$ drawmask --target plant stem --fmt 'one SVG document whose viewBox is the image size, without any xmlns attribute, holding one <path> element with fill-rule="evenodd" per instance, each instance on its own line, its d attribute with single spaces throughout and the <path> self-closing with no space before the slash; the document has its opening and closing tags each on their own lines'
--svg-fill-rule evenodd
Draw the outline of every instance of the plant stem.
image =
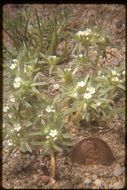
<svg viewBox="0 0 127 190">
<path fill-rule="evenodd" d="M 50 158 L 51 156 L 51 175 L 54 179 L 55 178 L 56 172 L 56 158 L 54 150 L 52 150 L 51 153 Z"/>
<path fill-rule="evenodd" d="M 81 117 L 81 113 L 83 108 L 83 105 L 79 106 L 79 108 L 74 116 L 72 116 L 72 121 L 75 122 L 75 121 L 78 122 L 79 121 Z"/>
</svg>

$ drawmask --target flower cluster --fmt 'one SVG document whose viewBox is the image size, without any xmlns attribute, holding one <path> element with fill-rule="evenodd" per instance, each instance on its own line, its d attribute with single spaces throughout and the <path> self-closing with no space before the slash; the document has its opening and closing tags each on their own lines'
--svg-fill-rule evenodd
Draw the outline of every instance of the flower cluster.
<svg viewBox="0 0 127 190">
<path fill-rule="evenodd" d="M 9 139 L 6 141 L 7 145 L 8 146 L 12 146 L 13 144 L 11 139 Z"/>
<path fill-rule="evenodd" d="M 24 71 L 25 73 L 30 70 L 32 70 L 33 67 L 30 65 L 24 65 Z"/>
<path fill-rule="evenodd" d="M 83 81 L 81 81 L 77 83 L 77 87 L 84 87 L 85 86 L 85 82 Z"/>
<path fill-rule="evenodd" d="M 60 85 L 59 84 L 55 84 L 53 87 L 54 90 L 58 90 L 60 87 Z"/>
<path fill-rule="evenodd" d="M 78 96 L 78 93 L 74 92 L 70 95 L 75 98 Z"/>
<path fill-rule="evenodd" d="M 12 68 L 12 70 L 16 68 L 17 60 L 18 59 L 14 59 L 13 58 L 12 63 L 10 67 L 11 70 Z"/>
<path fill-rule="evenodd" d="M 119 81 L 119 78 L 117 78 L 121 75 L 115 70 L 116 69 L 112 70 L 111 71 L 112 77 L 113 75 L 112 81 L 115 82 Z"/>
<path fill-rule="evenodd" d="M 111 72 L 113 76 L 120 76 L 120 75 L 116 70 L 112 70 Z"/>
<path fill-rule="evenodd" d="M 9 99 L 11 103 L 12 101 L 14 104 L 15 100 L 15 98 L 12 94 Z"/>
<path fill-rule="evenodd" d="M 9 110 L 9 106 L 7 105 L 3 107 L 3 111 L 6 112 Z"/>
<path fill-rule="evenodd" d="M 14 81 L 14 88 L 19 88 L 21 84 L 21 80 L 22 81 L 20 77 L 16 77 Z"/>
<path fill-rule="evenodd" d="M 53 138 L 53 140 L 56 140 L 57 138 L 58 132 L 55 128 L 55 130 L 50 130 L 49 135 L 45 137 L 48 138 L 46 139 Z"/>
<path fill-rule="evenodd" d="M 18 122 L 17 124 L 14 124 L 14 128 L 10 130 L 12 131 L 11 132 L 15 131 L 19 132 L 21 128 L 21 126 Z"/>
<path fill-rule="evenodd" d="M 93 87 L 87 87 L 87 89 L 86 89 L 90 94 L 94 94 L 95 92 L 95 88 Z"/>
<path fill-rule="evenodd" d="M 84 96 L 85 99 L 90 99 L 95 92 L 95 88 L 93 87 L 87 87 L 86 91 L 89 91 L 85 93 Z"/>
<path fill-rule="evenodd" d="M 21 127 L 20 124 L 15 124 L 14 126 L 14 130 L 18 131 L 16 132 L 20 131 Z"/>
<path fill-rule="evenodd" d="M 66 72 L 70 72 L 71 70 L 71 68 L 65 68 L 64 71 Z"/>
<path fill-rule="evenodd" d="M 51 112 L 55 112 L 55 109 L 53 109 L 53 106 L 47 106 L 46 111 L 46 112 L 50 113 Z"/>
<path fill-rule="evenodd" d="M 87 30 L 81 31 L 80 31 L 75 35 L 79 37 L 80 36 L 86 36 L 86 37 L 92 34 L 92 30 L 88 28 L 85 29 Z"/>
<path fill-rule="evenodd" d="M 89 93 L 85 93 L 84 96 L 85 99 L 89 99 L 93 96 Z"/>
<path fill-rule="evenodd" d="M 58 57 L 54 56 L 49 56 L 49 59 L 54 59 L 54 60 Z"/>
<path fill-rule="evenodd" d="M 112 78 L 112 81 L 116 81 L 115 82 L 119 81 L 119 78 L 116 76 Z"/>
</svg>

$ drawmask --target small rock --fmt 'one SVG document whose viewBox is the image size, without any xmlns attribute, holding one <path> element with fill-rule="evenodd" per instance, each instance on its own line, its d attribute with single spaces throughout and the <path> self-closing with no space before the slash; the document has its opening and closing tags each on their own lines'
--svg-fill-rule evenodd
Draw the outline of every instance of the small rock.
<svg viewBox="0 0 127 190">
<path fill-rule="evenodd" d="M 38 161 L 37 163 L 36 161 L 33 165 L 33 167 L 35 170 L 38 169 L 39 165 Z"/>
<path fill-rule="evenodd" d="M 26 154 L 25 157 L 26 159 L 30 159 L 31 157 L 31 155 L 30 154 Z"/>
<path fill-rule="evenodd" d="M 126 185 L 122 183 L 124 182 L 119 181 L 117 182 L 116 182 L 113 184 L 111 188 L 114 189 L 123 189 L 124 187 Z"/>
<path fill-rule="evenodd" d="M 13 168 L 18 172 L 21 172 L 22 168 L 22 166 L 21 165 L 17 165 Z"/>
<path fill-rule="evenodd" d="M 117 164 L 114 169 L 113 174 L 113 175 L 117 177 L 121 175 L 124 171 L 120 164 Z"/>
<path fill-rule="evenodd" d="M 85 184 L 87 185 L 91 184 L 92 180 L 88 178 L 87 177 L 84 181 Z"/>
<path fill-rule="evenodd" d="M 41 176 L 41 178 L 42 182 L 46 184 L 50 182 L 50 177 L 45 175 Z"/>
<path fill-rule="evenodd" d="M 102 181 L 100 179 L 96 179 L 95 182 L 94 182 L 96 186 L 101 187 L 102 185 Z"/>
<path fill-rule="evenodd" d="M 27 160 L 23 166 L 24 169 L 30 166 L 31 165 L 29 159 L 28 162 Z"/>
<path fill-rule="evenodd" d="M 123 24 L 122 21 L 120 21 L 116 23 L 116 27 L 119 28 L 121 28 Z"/>
<path fill-rule="evenodd" d="M 72 184 L 70 180 L 67 180 L 63 183 L 62 188 L 67 189 L 72 189 Z"/>
<path fill-rule="evenodd" d="M 95 174 L 94 173 L 92 177 L 94 181 L 95 180 L 97 179 L 97 175 Z"/>
</svg>

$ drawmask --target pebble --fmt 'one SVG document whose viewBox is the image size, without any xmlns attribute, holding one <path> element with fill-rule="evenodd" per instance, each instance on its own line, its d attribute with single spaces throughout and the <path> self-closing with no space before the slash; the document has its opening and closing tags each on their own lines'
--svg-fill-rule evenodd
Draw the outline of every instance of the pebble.
<svg viewBox="0 0 127 190">
<path fill-rule="evenodd" d="M 117 164 L 114 169 L 113 174 L 116 178 L 117 177 L 121 175 L 124 171 L 124 170 L 121 166 L 120 164 Z"/>
<path fill-rule="evenodd" d="M 72 188 L 72 183 L 68 180 L 67 179 L 61 187 L 65 189 L 72 189 L 73 187 Z"/>
<path fill-rule="evenodd" d="M 42 182 L 46 184 L 50 182 L 50 177 L 45 175 L 41 176 L 41 178 Z"/>
<path fill-rule="evenodd" d="M 94 173 L 92 177 L 94 181 L 95 180 L 97 179 L 97 175 L 95 174 Z"/>
<path fill-rule="evenodd" d="M 102 185 L 102 180 L 98 179 L 96 179 L 94 183 L 95 183 L 96 186 L 101 187 Z"/>
<path fill-rule="evenodd" d="M 109 188 L 116 189 L 123 189 L 125 185 L 123 182 L 119 181 L 117 182 L 116 182 Z"/>
<path fill-rule="evenodd" d="M 85 184 L 87 185 L 91 184 L 92 180 L 88 178 L 87 177 L 84 181 Z"/>
<path fill-rule="evenodd" d="M 39 163 L 37 162 L 33 164 L 33 167 L 35 170 L 38 169 L 39 165 Z"/>
<path fill-rule="evenodd" d="M 20 165 L 16 165 L 15 168 L 16 171 L 19 172 L 22 170 L 22 166 Z"/>
</svg>

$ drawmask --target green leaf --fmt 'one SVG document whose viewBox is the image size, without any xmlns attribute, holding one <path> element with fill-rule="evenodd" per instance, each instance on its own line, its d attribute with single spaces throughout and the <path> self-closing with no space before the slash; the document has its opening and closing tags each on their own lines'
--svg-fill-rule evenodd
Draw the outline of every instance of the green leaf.
<svg viewBox="0 0 127 190">
<path fill-rule="evenodd" d="M 33 92 L 37 94 L 40 94 L 39 90 L 37 90 L 33 85 L 32 90 Z"/>
<path fill-rule="evenodd" d="M 38 136 L 36 135 L 42 136 L 43 135 L 41 131 L 39 132 L 31 132 L 27 135 L 32 136 Z"/>
<path fill-rule="evenodd" d="M 53 147 L 56 151 L 61 152 L 63 152 L 62 148 L 61 148 L 58 146 L 54 144 L 53 143 Z"/>
<path fill-rule="evenodd" d="M 125 86 L 124 86 L 120 84 L 118 84 L 118 87 L 121 89 L 125 91 Z"/>
<path fill-rule="evenodd" d="M 24 103 L 26 107 L 27 108 L 31 108 L 32 107 L 31 104 L 29 104 L 26 100 Z"/>
<path fill-rule="evenodd" d="M 66 133 L 62 135 L 64 138 L 72 138 L 72 136 L 70 134 Z"/>
<path fill-rule="evenodd" d="M 31 142 L 32 145 L 44 145 L 44 142 L 36 141 Z"/>
<path fill-rule="evenodd" d="M 24 142 L 22 142 L 20 148 L 21 151 L 24 152 L 28 151 L 32 153 L 32 149 L 31 148 L 26 141 Z"/>
<path fill-rule="evenodd" d="M 112 88 L 111 86 L 110 88 L 106 89 L 100 90 L 100 94 L 99 97 L 101 97 L 107 94 Z"/>
<path fill-rule="evenodd" d="M 90 107 L 94 109 L 96 112 L 97 105 L 95 104 L 91 104 Z"/>
<path fill-rule="evenodd" d="M 72 142 L 62 141 L 62 145 L 67 146 L 73 146 L 73 143 Z"/>
<path fill-rule="evenodd" d="M 48 84 L 44 82 L 35 82 L 37 83 L 33 83 L 32 86 L 38 86 L 43 85 L 43 86 Z"/>
<path fill-rule="evenodd" d="M 31 148 L 27 142 L 24 142 L 24 143 L 26 150 L 32 153 L 32 149 Z"/>
<path fill-rule="evenodd" d="M 87 104 L 85 103 L 84 102 L 83 111 L 84 112 L 85 112 L 87 108 Z"/>
<path fill-rule="evenodd" d="M 75 111 L 76 111 L 74 107 L 70 108 L 64 111 L 63 115 L 65 116 L 69 114 L 74 112 Z"/>
</svg>

